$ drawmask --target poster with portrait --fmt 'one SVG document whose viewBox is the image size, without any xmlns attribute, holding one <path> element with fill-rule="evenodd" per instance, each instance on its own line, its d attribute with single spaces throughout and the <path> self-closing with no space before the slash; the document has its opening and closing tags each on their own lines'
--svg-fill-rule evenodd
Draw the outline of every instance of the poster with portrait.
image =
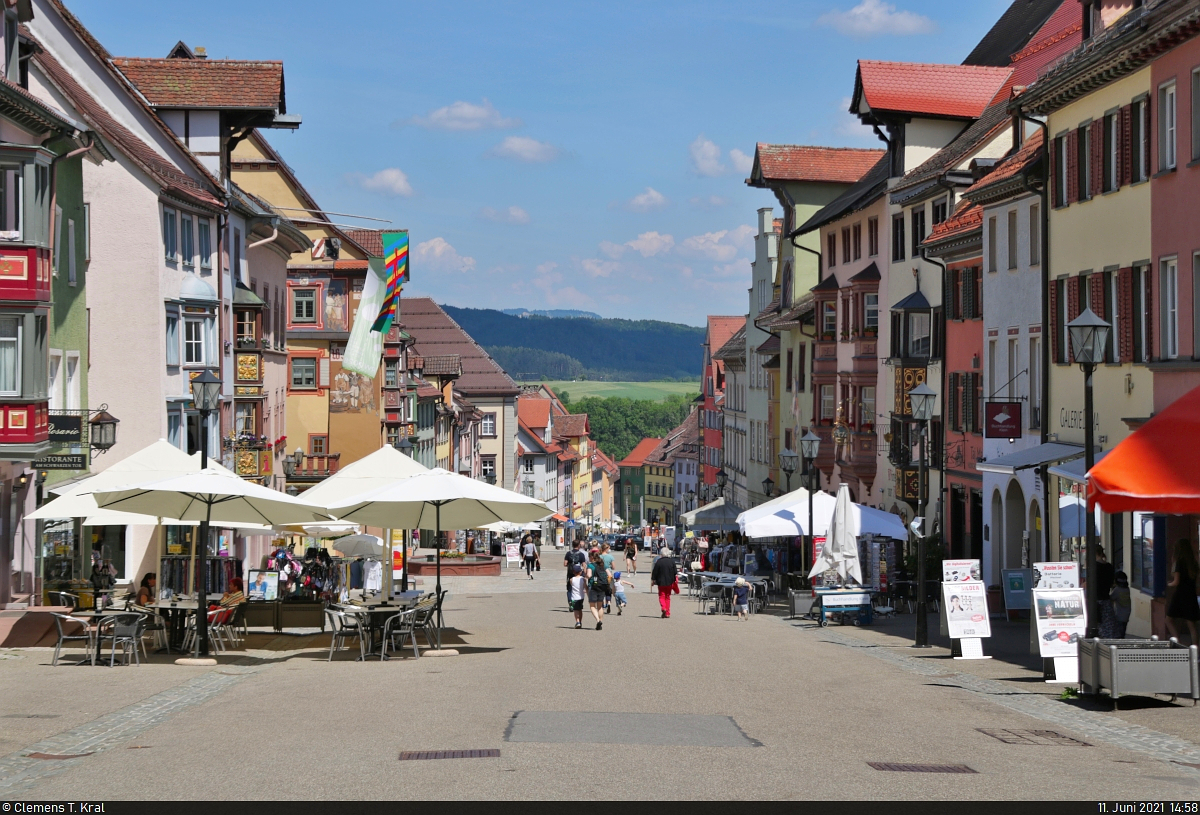
<svg viewBox="0 0 1200 815">
<path fill-rule="evenodd" d="M 986 586 L 983 582 L 975 581 L 942 584 L 943 600 L 949 636 L 954 639 L 991 637 L 991 632 L 987 604 Z"/>
<path fill-rule="evenodd" d="M 279 572 L 271 570 L 248 570 L 247 575 L 248 580 L 246 594 L 249 601 L 274 601 L 278 599 L 278 590 Z"/>
<path fill-rule="evenodd" d="M 1079 588 L 1079 564 L 1070 560 L 1061 562 L 1041 562 L 1033 564 L 1033 589 L 1056 589 Z"/>
<path fill-rule="evenodd" d="M 1084 636 L 1087 622 L 1084 590 L 1077 588 L 1059 589 L 1034 589 L 1033 593 L 1036 630 L 1040 655 L 1045 658 L 1056 657 L 1072 657 L 1077 655 L 1078 640 Z"/>
<path fill-rule="evenodd" d="M 963 559 L 959 560 L 942 560 L 943 583 L 957 583 L 982 580 L 980 560 L 976 559 Z"/>
</svg>

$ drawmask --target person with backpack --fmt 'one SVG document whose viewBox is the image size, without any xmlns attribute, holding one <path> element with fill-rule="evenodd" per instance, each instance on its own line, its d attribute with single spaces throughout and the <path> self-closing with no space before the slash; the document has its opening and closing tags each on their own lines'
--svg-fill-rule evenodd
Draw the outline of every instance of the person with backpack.
<svg viewBox="0 0 1200 815">
<path fill-rule="evenodd" d="M 652 568 L 651 577 L 652 584 L 657 587 L 662 614 L 662 618 L 670 618 L 671 594 L 679 592 L 677 580 L 677 568 L 674 560 L 670 555 L 669 550 L 664 547 L 660 551 L 660 557 L 655 560 Z"/>
<path fill-rule="evenodd" d="M 608 572 L 597 550 L 592 550 L 588 567 L 588 599 L 591 612 L 596 621 L 596 630 L 602 630 L 604 610 L 607 599 L 612 593 Z"/>
<path fill-rule="evenodd" d="M 586 563 L 586 555 L 580 550 L 580 542 L 577 540 L 572 543 L 572 549 L 565 553 L 563 564 L 567 571 L 567 577 L 569 582 L 571 575 L 572 566 L 578 566 L 581 574 L 584 570 Z M 568 591 L 568 603 L 570 603 L 569 589 Z"/>
</svg>

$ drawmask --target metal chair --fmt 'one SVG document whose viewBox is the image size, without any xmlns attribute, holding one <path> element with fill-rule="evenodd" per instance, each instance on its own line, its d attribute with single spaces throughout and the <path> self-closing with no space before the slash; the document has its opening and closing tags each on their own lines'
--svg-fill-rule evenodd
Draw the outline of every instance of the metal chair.
<svg viewBox="0 0 1200 815">
<path fill-rule="evenodd" d="M 53 667 L 57 665 L 64 642 L 83 641 L 87 642 L 85 658 L 76 664 L 82 664 L 86 661 L 90 661 L 94 667 L 96 660 L 95 639 L 97 631 L 92 628 L 87 620 L 60 613 L 53 613 L 58 634 L 58 640 L 52 662 Z M 68 633 L 64 626 L 64 621 L 79 625 L 82 631 L 78 633 Z"/>
<path fill-rule="evenodd" d="M 380 660 L 390 659 L 386 652 L 390 641 L 394 650 L 399 651 L 403 646 L 405 637 L 410 640 L 415 657 L 419 657 L 420 653 L 416 638 L 415 622 L 419 611 L 415 608 L 389 617 L 384 624 L 382 641 L 380 651 Z M 399 637 L 399 644 L 395 641 Z"/>
<path fill-rule="evenodd" d="M 118 644 L 122 648 L 124 664 L 129 665 L 129 655 L 132 650 L 135 663 L 140 665 L 140 648 L 142 648 L 142 638 L 145 632 L 145 621 L 141 614 L 123 614 L 110 617 L 102 623 L 99 633 L 101 648 L 104 639 L 110 639 L 110 667 L 115 666 L 115 654 Z"/>
<path fill-rule="evenodd" d="M 719 614 L 723 611 L 725 607 L 726 594 L 724 586 L 716 582 L 710 582 L 705 584 L 702 588 L 699 600 L 706 615 L 711 613 L 715 609 Z"/>
<path fill-rule="evenodd" d="M 58 599 L 58 604 L 64 606 L 71 606 L 72 612 L 80 610 L 80 597 L 76 594 L 64 591 L 51 592 L 52 596 L 56 595 Z"/>
<path fill-rule="evenodd" d="M 170 653 L 170 640 L 166 623 L 155 611 L 129 602 L 126 606 L 127 610 L 142 614 L 145 619 L 145 631 L 151 635 L 152 643 L 156 650 L 163 649 Z"/>
<path fill-rule="evenodd" d="M 326 609 L 326 613 L 331 629 L 331 641 L 329 655 L 327 661 L 331 662 L 335 647 L 344 648 L 346 639 L 357 638 L 359 643 L 360 657 L 365 659 L 365 639 L 358 616 L 331 609 Z"/>
<path fill-rule="evenodd" d="M 433 594 L 426 594 L 413 609 L 414 614 L 413 625 L 415 643 L 415 634 L 418 630 L 426 637 L 428 649 L 434 647 L 431 631 L 436 622 L 434 618 L 437 608 L 437 600 Z"/>
</svg>

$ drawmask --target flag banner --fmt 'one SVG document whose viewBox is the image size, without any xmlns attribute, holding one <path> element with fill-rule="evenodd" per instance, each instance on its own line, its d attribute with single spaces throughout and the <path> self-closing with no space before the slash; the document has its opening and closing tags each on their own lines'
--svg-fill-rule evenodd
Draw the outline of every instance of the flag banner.
<svg viewBox="0 0 1200 815">
<path fill-rule="evenodd" d="M 373 379 L 379 367 L 383 348 L 383 335 L 372 330 L 372 321 L 380 311 L 384 293 L 384 279 L 385 272 L 382 259 L 370 258 L 360 301 L 342 359 L 342 368 Z"/>
<path fill-rule="evenodd" d="M 372 331 L 386 334 L 399 315 L 400 295 L 403 284 L 408 278 L 409 237 L 407 231 L 382 231 L 382 237 L 385 278 L 383 297 L 380 310 L 372 326 Z"/>
</svg>

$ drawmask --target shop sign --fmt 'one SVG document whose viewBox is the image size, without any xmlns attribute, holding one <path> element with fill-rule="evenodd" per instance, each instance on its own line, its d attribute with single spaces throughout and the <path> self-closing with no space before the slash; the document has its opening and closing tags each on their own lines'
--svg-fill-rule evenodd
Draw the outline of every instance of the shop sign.
<svg viewBox="0 0 1200 815">
<path fill-rule="evenodd" d="M 1022 433 L 1022 403 L 1007 401 L 1003 402 L 985 402 L 985 438 L 1002 438 L 1007 439 L 1019 437 Z"/>
<path fill-rule="evenodd" d="M 1031 600 L 1030 594 L 1033 584 L 1032 571 L 1028 569 L 1002 569 L 1002 585 L 1006 610 L 1029 609 Z"/>
<path fill-rule="evenodd" d="M 516 543 L 505 543 L 506 563 L 521 563 L 521 558 L 519 552 L 519 545 Z"/>
<path fill-rule="evenodd" d="M 1086 605 L 1083 590 L 1078 588 L 1033 590 L 1034 610 L 1040 655 L 1045 658 L 1056 657 L 1075 657 L 1078 652 L 1078 640 L 1084 636 L 1086 627 Z"/>
<path fill-rule="evenodd" d="M 64 415 L 51 412 L 48 418 L 48 430 L 51 441 L 59 443 L 79 443 L 83 441 L 83 421 L 84 417 L 80 414 Z"/>
<path fill-rule="evenodd" d="M 88 465 L 88 458 L 86 454 L 64 454 L 62 455 L 51 455 L 32 461 L 32 468 L 39 470 L 86 470 Z"/>
<path fill-rule="evenodd" d="M 964 560 L 942 560 L 943 582 L 948 583 L 957 583 L 971 581 L 981 581 L 981 574 L 980 561 L 976 559 L 968 559 Z"/>
<path fill-rule="evenodd" d="M 1041 562 L 1033 564 L 1033 589 L 1056 589 L 1079 588 L 1079 564 L 1072 561 L 1064 561 L 1062 562 Z"/>
<path fill-rule="evenodd" d="M 963 582 L 942 584 L 943 597 L 949 636 L 954 639 L 991 637 L 991 631 L 987 605 L 986 586 L 980 581 Z"/>
</svg>

